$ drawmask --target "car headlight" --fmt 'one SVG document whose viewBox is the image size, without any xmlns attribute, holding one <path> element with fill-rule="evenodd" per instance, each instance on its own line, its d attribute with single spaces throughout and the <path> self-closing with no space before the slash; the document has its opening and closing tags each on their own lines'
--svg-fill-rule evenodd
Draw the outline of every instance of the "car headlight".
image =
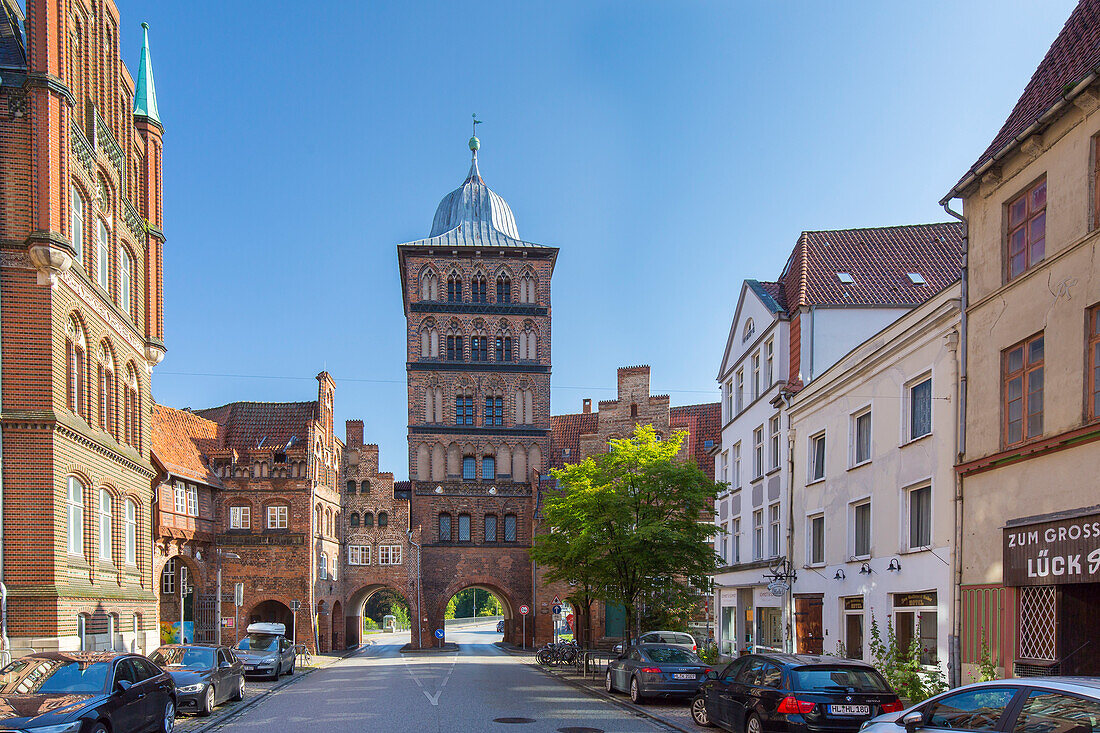
<svg viewBox="0 0 1100 733">
<path fill-rule="evenodd" d="M 202 690 L 205 686 L 205 683 L 198 683 L 194 684 L 184 686 L 177 687 L 177 692 L 186 694 L 198 692 Z"/>
<path fill-rule="evenodd" d="M 28 728 L 23 729 L 24 733 L 74 733 L 79 730 L 82 724 L 81 721 L 74 721 L 69 723 L 51 725 Z"/>
</svg>

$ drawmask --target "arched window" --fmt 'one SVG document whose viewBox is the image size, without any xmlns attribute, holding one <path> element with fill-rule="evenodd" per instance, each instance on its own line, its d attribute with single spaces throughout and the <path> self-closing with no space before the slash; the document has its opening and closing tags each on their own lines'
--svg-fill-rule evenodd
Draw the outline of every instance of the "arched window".
<svg viewBox="0 0 1100 733">
<path fill-rule="evenodd" d="M 323 533 L 324 528 L 323 523 L 323 512 L 322 508 L 320 504 L 315 507 L 315 521 L 316 533 L 319 534 Z"/>
<path fill-rule="evenodd" d="M 456 330 L 458 329 L 453 327 L 447 337 L 447 361 L 463 361 L 465 356 L 464 351 L 464 336 Z"/>
<path fill-rule="evenodd" d="M 73 247 L 75 251 L 75 258 L 77 262 L 83 265 L 83 247 L 85 227 L 84 200 L 76 186 L 71 184 L 71 238 Z"/>
<path fill-rule="evenodd" d="M 448 278 L 448 296 L 447 301 L 453 303 L 462 302 L 463 298 L 463 284 L 461 276 L 456 273 L 452 273 Z"/>
<path fill-rule="evenodd" d="M 498 393 L 487 395 L 484 399 L 483 425 L 488 426 L 503 426 L 503 396 Z"/>
<path fill-rule="evenodd" d="M 435 273 L 429 270 L 423 273 L 421 280 L 421 292 L 420 299 L 427 301 L 434 301 L 439 299 L 439 283 L 438 278 Z"/>
<path fill-rule="evenodd" d="M 443 412 L 443 390 L 439 387 L 428 387 L 425 391 L 425 421 L 428 423 L 441 423 L 444 421 Z"/>
<path fill-rule="evenodd" d="M 360 527 L 360 517 L 358 513 L 354 512 L 350 515 L 349 522 L 349 526 L 354 529 Z"/>
<path fill-rule="evenodd" d="M 356 481 L 348 479 L 346 483 L 346 493 L 352 494 L 356 493 Z"/>
<path fill-rule="evenodd" d="M 529 425 L 534 423 L 533 416 L 533 392 L 529 387 L 516 391 L 515 398 L 515 424 L 520 425 Z"/>
<path fill-rule="evenodd" d="M 537 335 L 534 330 L 528 325 L 520 335 L 518 359 L 523 360 L 538 360 L 538 355 Z"/>
<path fill-rule="evenodd" d="M 484 542 L 497 542 L 497 516 L 494 514 L 486 514 L 484 518 Z"/>
<path fill-rule="evenodd" d="M 462 480 L 471 481 L 476 479 L 476 458 L 472 455 L 464 455 L 462 461 Z"/>
<path fill-rule="evenodd" d="M 374 526 L 374 517 L 373 513 L 369 512 L 365 512 L 363 516 L 363 526 L 366 528 L 370 528 Z"/>
<path fill-rule="evenodd" d="M 471 539 L 471 529 L 470 514 L 458 514 L 458 541 L 463 542 L 469 542 Z"/>
<path fill-rule="evenodd" d="M 487 303 L 487 285 L 485 277 L 480 273 L 476 273 L 471 284 L 471 301 L 475 303 Z"/>
<path fill-rule="evenodd" d="M 77 631 L 79 639 L 80 651 L 88 651 L 87 629 L 88 619 L 88 614 L 82 613 L 77 616 Z"/>
<path fill-rule="evenodd" d="M 483 331 L 480 330 L 475 332 L 471 340 L 471 360 L 477 362 L 483 362 L 488 361 L 488 338 Z"/>
<path fill-rule="evenodd" d="M 101 429 L 113 435 L 115 430 L 115 393 L 116 387 L 114 358 L 107 343 L 102 341 L 99 350 L 98 379 L 98 391 L 99 425 Z"/>
<path fill-rule="evenodd" d="M 517 519 L 515 514 L 506 514 L 504 517 L 504 542 L 513 542 L 517 541 Z"/>
<path fill-rule="evenodd" d="M 424 327 L 421 333 L 421 358 L 438 358 L 439 352 L 439 334 L 437 329 L 434 324 L 430 323 Z"/>
<path fill-rule="evenodd" d="M 496 466 L 495 457 L 491 455 L 482 456 L 482 480 L 491 481 L 496 479 Z"/>
<path fill-rule="evenodd" d="M 132 566 L 137 564 L 137 505 L 133 500 L 127 499 L 125 502 L 124 533 L 124 553 L 125 563 Z"/>
<path fill-rule="evenodd" d="M 67 480 L 66 509 L 67 539 L 67 550 L 70 555 L 80 556 L 84 554 L 84 487 L 76 477 L 70 476 Z"/>
<path fill-rule="evenodd" d="M 105 223 L 102 219 L 98 219 L 98 238 L 96 252 L 96 262 L 97 282 L 109 295 L 111 292 L 109 276 L 110 252 L 110 231 Z"/>
<path fill-rule="evenodd" d="M 133 271 L 132 260 L 128 251 L 125 247 L 121 247 L 119 255 L 119 305 L 122 311 L 128 316 L 133 319 L 134 317 L 131 294 L 133 281 Z"/>
<path fill-rule="evenodd" d="M 362 494 L 369 494 L 371 489 L 371 485 L 369 480 L 364 480 L 361 482 L 360 489 Z"/>
<path fill-rule="evenodd" d="M 507 274 L 502 273 L 497 277 L 496 288 L 496 299 L 497 303 L 506 304 L 511 302 L 511 281 Z"/>
<path fill-rule="evenodd" d="M 438 519 L 439 542 L 450 542 L 452 538 L 451 527 L 451 515 L 448 513 L 440 513 Z"/>
<path fill-rule="evenodd" d="M 532 304 L 537 302 L 537 282 L 531 273 L 525 273 L 521 279 L 520 288 L 520 302 L 525 303 Z"/>
<path fill-rule="evenodd" d="M 161 593 L 164 595 L 175 595 L 176 589 L 176 578 L 178 561 L 176 557 L 172 557 L 166 562 L 161 574 Z"/>
<path fill-rule="evenodd" d="M 388 526 L 388 513 L 383 511 L 378 513 L 378 524 L 379 528 Z"/>
<path fill-rule="evenodd" d="M 113 528 L 112 499 L 107 489 L 100 489 L 98 506 L 99 534 L 99 560 L 108 562 L 112 561 L 112 544 Z"/>
<path fill-rule="evenodd" d="M 512 362 L 512 340 L 510 335 L 498 335 L 496 339 L 495 357 L 497 362 Z"/>
<path fill-rule="evenodd" d="M 318 577 L 322 579 L 327 579 L 328 575 L 328 556 L 323 550 L 320 554 L 318 564 Z"/>
<path fill-rule="evenodd" d="M 124 408 L 125 416 L 125 442 L 141 451 L 141 432 L 140 413 L 141 409 L 140 390 L 136 368 L 131 362 L 127 367 Z"/>
<path fill-rule="evenodd" d="M 68 320 L 66 335 L 67 367 L 67 392 L 69 409 L 76 414 L 84 416 L 85 396 L 85 375 L 86 341 L 83 329 L 75 317 Z"/>
<path fill-rule="evenodd" d="M 750 317 L 746 322 L 744 327 L 742 341 L 746 341 L 754 335 L 755 331 L 753 320 Z"/>
</svg>

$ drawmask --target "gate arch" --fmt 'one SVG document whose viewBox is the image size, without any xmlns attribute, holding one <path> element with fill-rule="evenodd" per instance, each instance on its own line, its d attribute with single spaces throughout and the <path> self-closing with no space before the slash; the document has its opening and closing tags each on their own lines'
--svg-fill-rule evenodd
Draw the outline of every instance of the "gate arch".
<svg viewBox="0 0 1100 733">
<path fill-rule="evenodd" d="M 403 601 L 410 614 L 410 621 L 415 622 L 416 607 L 414 602 L 411 602 L 405 591 L 396 586 L 385 583 L 368 583 L 347 596 L 346 605 L 344 609 L 346 641 L 347 647 L 357 646 L 362 643 L 361 629 L 365 606 L 372 596 L 382 591 L 387 591 L 391 592 Z"/>
</svg>

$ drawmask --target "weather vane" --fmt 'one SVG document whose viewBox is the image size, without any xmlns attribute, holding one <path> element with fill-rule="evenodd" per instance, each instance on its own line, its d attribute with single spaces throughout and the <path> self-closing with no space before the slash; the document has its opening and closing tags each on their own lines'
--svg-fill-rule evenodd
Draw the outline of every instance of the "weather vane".
<svg viewBox="0 0 1100 733">
<path fill-rule="evenodd" d="M 484 121 L 476 119 L 478 118 L 475 112 L 472 116 L 473 118 L 473 128 L 472 126 L 473 135 L 476 136 L 476 125 L 481 123 Z"/>
</svg>

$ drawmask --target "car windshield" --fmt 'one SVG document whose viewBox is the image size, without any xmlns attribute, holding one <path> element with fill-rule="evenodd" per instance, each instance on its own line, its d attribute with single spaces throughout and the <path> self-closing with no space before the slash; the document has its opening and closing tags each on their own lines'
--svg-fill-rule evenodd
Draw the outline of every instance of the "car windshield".
<svg viewBox="0 0 1100 733">
<path fill-rule="evenodd" d="M 167 647 L 159 649 L 151 655 L 152 661 L 163 668 L 183 668 L 195 670 L 205 670 L 214 667 L 214 649 L 199 647 Z"/>
<path fill-rule="evenodd" d="M 891 691 L 890 687 L 876 670 L 860 667 L 827 665 L 829 666 L 800 667 L 792 670 L 792 689 L 798 691 L 818 691 L 871 692 L 878 693 Z"/>
<path fill-rule="evenodd" d="M 250 633 L 239 641 L 236 648 L 240 650 L 249 651 L 277 651 L 279 636 L 268 634 Z"/>
<path fill-rule="evenodd" d="M 28 658 L 15 661 L 0 670 L 0 694 L 49 694 L 98 693 L 104 691 L 112 656 L 105 659 L 52 659 Z"/>
<path fill-rule="evenodd" d="M 653 647 L 645 650 L 645 654 L 654 662 L 660 664 L 700 664 L 701 660 L 693 653 L 681 648 L 673 647 Z"/>
</svg>

